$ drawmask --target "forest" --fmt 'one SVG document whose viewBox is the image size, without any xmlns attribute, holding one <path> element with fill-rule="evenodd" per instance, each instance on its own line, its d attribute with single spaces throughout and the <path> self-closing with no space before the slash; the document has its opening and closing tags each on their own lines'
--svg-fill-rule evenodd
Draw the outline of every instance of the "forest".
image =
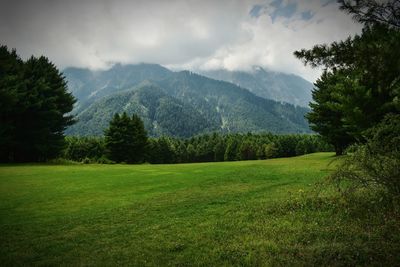
<svg viewBox="0 0 400 267">
<path fill-rule="evenodd" d="M 143 151 L 143 155 L 139 158 L 142 162 L 146 162 L 159 164 L 166 163 L 220 162 L 225 161 L 253 160 L 260 159 L 268 159 L 282 157 L 290 157 L 317 152 L 329 151 L 333 151 L 333 147 L 324 141 L 320 136 L 307 134 L 301 135 L 296 134 L 278 135 L 269 133 L 261 134 L 222 134 L 215 133 L 201 135 L 185 139 L 165 136 L 157 138 L 149 138 Z M 62 152 L 62 158 L 68 160 L 87 163 L 111 163 L 115 162 L 113 158 L 109 159 L 105 137 L 84 137 L 68 136 L 66 139 L 66 147 Z"/>
</svg>

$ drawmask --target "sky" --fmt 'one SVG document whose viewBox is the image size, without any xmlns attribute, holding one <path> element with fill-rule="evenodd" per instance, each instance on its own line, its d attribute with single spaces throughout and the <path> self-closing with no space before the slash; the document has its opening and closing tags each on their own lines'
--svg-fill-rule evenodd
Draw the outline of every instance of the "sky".
<svg viewBox="0 0 400 267">
<path fill-rule="evenodd" d="M 62 70 L 67 67 L 83 67 L 93 69 L 108 69 L 114 64 L 156 63 L 175 70 L 187 69 L 192 71 L 218 69 L 239 70 L 251 70 L 253 66 L 260 66 L 269 70 L 297 74 L 314 83 L 322 71 L 305 66 L 292 55 L 294 51 L 315 45 L 344 39 L 361 31 L 361 26 L 353 21 L 350 16 L 339 10 L 336 2 L 331 0 L 160 0 L 113 0 L 0 0 L 0 44 L 16 49 L 18 54 L 24 59 L 32 55 L 37 56 L 45 55 Z"/>
</svg>

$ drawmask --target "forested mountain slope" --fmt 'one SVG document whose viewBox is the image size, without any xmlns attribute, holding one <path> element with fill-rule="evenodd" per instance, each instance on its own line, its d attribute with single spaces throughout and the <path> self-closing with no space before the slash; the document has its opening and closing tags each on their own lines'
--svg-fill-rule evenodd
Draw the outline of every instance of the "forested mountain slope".
<svg viewBox="0 0 400 267">
<path fill-rule="evenodd" d="M 245 88 L 249 90 L 256 95 L 281 102 L 285 102 L 301 106 L 308 107 L 308 104 L 311 100 L 311 93 L 313 86 L 310 82 L 298 76 L 291 74 L 287 74 L 278 72 L 268 71 L 260 67 L 256 66 L 249 71 L 229 71 L 224 69 L 199 72 L 203 75 L 215 79 L 230 82 Z"/>
<path fill-rule="evenodd" d="M 67 69 L 65 73 L 70 89 L 79 100 L 75 110 L 78 122 L 67 130 L 67 134 L 88 135 L 101 135 L 106 127 L 113 114 L 124 111 L 137 114 L 143 119 L 146 128 L 150 135 L 154 136 L 167 135 L 186 137 L 212 131 L 229 132 L 268 131 L 276 133 L 289 133 L 310 132 L 304 116 L 308 109 L 274 101 L 257 96 L 245 89 L 227 82 L 214 80 L 188 71 L 173 72 L 158 65 L 142 64 L 124 66 L 118 65 L 107 71 L 99 72 L 92 72 L 82 69 Z"/>
</svg>

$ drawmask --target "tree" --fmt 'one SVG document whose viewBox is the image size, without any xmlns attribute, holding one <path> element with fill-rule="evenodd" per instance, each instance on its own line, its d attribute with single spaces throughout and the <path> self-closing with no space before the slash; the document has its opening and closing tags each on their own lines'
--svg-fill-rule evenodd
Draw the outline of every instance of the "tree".
<svg viewBox="0 0 400 267">
<path fill-rule="evenodd" d="M 369 24 L 379 23 L 395 28 L 400 28 L 400 1 L 393 0 L 391 1 L 385 1 L 363 0 L 339 0 L 340 5 L 340 9 L 352 15 L 355 20 L 362 23 Z"/>
<path fill-rule="evenodd" d="M 97 161 L 102 158 L 105 158 L 105 145 L 103 137 L 87 137 L 67 136 L 65 139 L 66 143 L 66 147 L 63 153 L 63 158 L 72 160 L 77 161 L 82 161 L 85 159 L 89 159 L 92 161 Z"/>
<path fill-rule="evenodd" d="M 317 151 L 316 140 L 311 136 L 305 136 L 303 139 L 299 140 L 299 141 L 296 146 L 296 154 L 298 155 L 302 155 L 316 152 Z"/>
<path fill-rule="evenodd" d="M 392 24 L 399 21 L 398 4 L 391 0 L 386 4 L 380 4 L 374 1 L 363 0 L 365 1 L 341 1 L 342 9 L 356 16 L 357 20 L 365 24 L 361 35 L 357 35 L 340 42 L 335 42 L 330 45 L 317 45 L 309 50 L 296 51 L 295 55 L 305 63 L 313 67 L 322 66 L 326 69 L 317 83 L 313 95 L 314 102 L 311 106 L 312 110 L 308 117 L 313 129 L 321 134 L 335 147 L 338 155 L 349 144 L 355 141 L 364 142 L 363 132 L 381 121 L 386 114 L 400 112 L 399 98 L 400 86 L 400 35 L 399 27 Z M 393 11 L 390 7 L 397 7 Z"/>
<path fill-rule="evenodd" d="M 173 163 L 175 160 L 175 154 L 173 149 L 170 144 L 168 137 L 162 136 L 157 140 L 159 148 L 159 156 L 161 160 L 160 164 L 161 163 Z"/>
<path fill-rule="evenodd" d="M 3 162 L 12 161 L 14 157 L 14 152 L 17 142 L 15 132 L 16 134 L 16 121 L 17 113 L 22 111 L 16 109 L 18 102 L 21 97 L 20 95 L 25 91 L 25 85 L 23 81 L 23 63 L 14 50 L 9 52 L 6 46 L 1 46 L 0 49 L 0 113 L 0 160 Z"/>
<path fill-rule="evenodd" d="M 0 78 L 1 114 L 0 121 L 1 127 L 0 134 L 1 140 L 0 145 L 2 161 L 15 161 L 19 162 L 30 161 L 44 161 L 58 156 L 63 148 L 64 144 L 64 129 L 73 123 L 73 116 L 68 113 L 72 111 L 75 98 L 68 92 L 65 79 L 55 66 L 47 58 L 42 56 L 38 58 L 32 57 L 24 63 L 14 51 L 9 52 L 6 46 L 0 46 Z"/>
<path fill-rule="evenodd" d="M 254 146 L 253 142 L 252 142 L 248 140 L 243 140 L 239 146 L 238 149 L 238 153 L 237 158 L 241 160 L 252 160 L 256 159 L 256 150 Z"/>
<path fill-rule="evenodd" d="M 147 141 L 147 135 L 142 120 L 136 115 L 134 113 L 130 119 L 125 112 L 122 115 L 116 114 L 110 122 L 109 128 L 105 130 L 105 141 L 108 152 L 109 158 L 117 162 L 125 162 L 130 163 L 141 162 L 144 158 L 144 154 Z"/>
<path fill-rule="evenodd" d="M 354 141 L 353 137 L 348 134 L 349 130 L 344 123 L 343 118 L 344 117 L 342 104 L 342 100 L 344 91 L 343 84 L 343 75 L 337 72 L 329 73 L 325 71 L 315 84 L 316 88 L 312 93 L 314 103 L 310 103 L 311 111 L 306 116 L 310 123 L 310 127 L 316 132 L 322 135 L 326 141 L 334 146 L 336 155 L 341 155 L 346 147 Z"/>
<path fill-rule="evenodd" d="M 232 138 L 228 139 L 226 148 L 224 156 L 224 161 L 232 161 L 237 160 L 237 154 L 239 143 L 239 142 L 236 136 L 236 139 L 235 136 L 232 136 Z"/>
<path fill-rule="evenodd" d="M 278 154 L 278 149 L 275 143 L 271 142 L 271 143 L 266 144 L 263 146 L 264 150 L 264 154 L 266 159 L 268 159 L 276 157 Z"/>
<path fill-rule="evenodd" d="M 223 139 L 222 138 L 218 140 L 214 147 L 214 161 L 218 162 L 220 161 L 224 161 L 224 156 L 226 148 L 225 147 L 225 143 Z"/>
</svg>

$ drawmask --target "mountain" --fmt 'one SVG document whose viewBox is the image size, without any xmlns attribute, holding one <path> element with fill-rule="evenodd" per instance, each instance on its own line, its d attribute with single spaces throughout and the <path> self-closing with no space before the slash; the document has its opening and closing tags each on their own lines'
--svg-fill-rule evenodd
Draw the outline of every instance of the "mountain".
<svg viewBox="0 0 400 267">
<path fill-rule="evenodd" d="M 230 71 L 222 69 L 219 70 L 203 71 L 199 73 L 210 78 L 229 82 L 249 90 L 253 93 L 261 97 L 278 101 L 279 102 L 285 102 L 301 106 L 308 107 L 308 104 L 311 100 L 311 91 L 313 87 L 313 84 L 300 77 L 292 74 L 288 74 L 277 72 L 268 71 L 258 66 L 254 66 L 249 72 L 239 71 Z"/>
<path fill-rule="evenodd" d="M 83 109 L 92 103 L 97 99 L 110 94 L 135 86 L 145 80 L 152 80 L 157 81 L 165 78 L 173 72 L 157 64 L 148 64 L 126 65 L 117 64 L 108 70 L 102 71 L 103 70 L 92 71 L 82 68 L 68 68 L 63 71 L 63 73 L 67 80 L 69 89 L 78 100 L 77 106 L 75 108 L 75 112 Z"/>
<path fill-rule="evenodd" d="M 70 90 L 79 99 L 74 111 L 78 120 L 76 124 L 67 129 L 66 134 L 87 135 L 101 135 L 107 126 L 110 119 L 117 112 L 137 113 L 143 120 L 146 128 L 151 136 L 169 135 L 183 137 L 188 137 L 198 134 L 215 131 L 226 132 L 247 132 L 268 131 L 276 133 L 293 133 L 310 132 L 308 125 L 304 117 L 308 109 L 259 97 L 247 90 L 231 83 L 212 79 L 187 71 L 173 72 L 158 65 L 146 64 L 137 65 L 117 65 L 106 71 L 96 71 L 92 72 L 85 69 L 69 68 L 64 71 Z"/>
<path fill-rule="evenodd" d="M 77 116 L 78 122 L 72 126 L 67 131 L 68 134 L 88 135 L 101 135 L 115 113 L 127 112 L 129 114 L 135 113 L 140 116 L 144 123 L 146 129 L 151 136 L 171 135 L 172 136 L 183 136 L 187 137 L 198 133 L 207 132 L 218 130 L 217 124 L 213 123 L 208 120 L 198 111 L 188 104 L 168 95 L 160 88 L 156 85 L 149 82 L 144 82 L 133 88 L 117 92 L 106 97 L 101 98 L 95 102 Z"/>
</svg>

